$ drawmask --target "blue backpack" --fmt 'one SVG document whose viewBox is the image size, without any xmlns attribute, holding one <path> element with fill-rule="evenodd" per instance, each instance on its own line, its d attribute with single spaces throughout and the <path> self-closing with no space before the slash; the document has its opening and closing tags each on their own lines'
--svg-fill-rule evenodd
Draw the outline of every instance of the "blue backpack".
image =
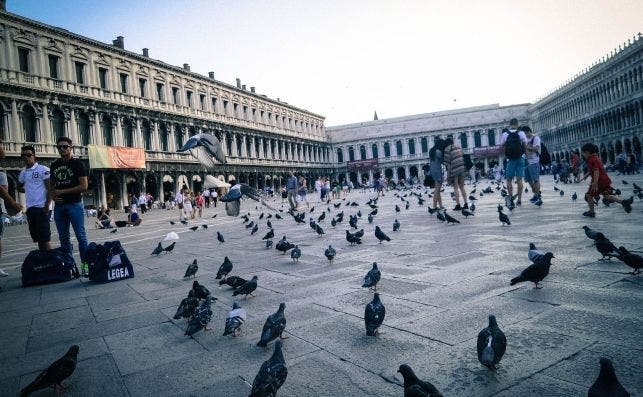
<svg viewBox="0 0 643 397">
<path fill-rule="evenodd" d="M 29 252 L 22 265 L 21 271 L 23 287 L 54 283 L 65 282 L 79 277 L 79 272 L 72 255 L 64 251 L 59 247 L 49 251 L 36 250 Z"/>
</svg>

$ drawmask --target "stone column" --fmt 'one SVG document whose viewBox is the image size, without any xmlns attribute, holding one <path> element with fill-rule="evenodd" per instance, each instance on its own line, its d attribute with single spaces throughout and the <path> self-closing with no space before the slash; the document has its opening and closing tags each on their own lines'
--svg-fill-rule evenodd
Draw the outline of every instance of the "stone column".
<svg viewBox="0 0 643 397">
<path fill-rule="evenodd" d="M 263 137 L 259 137 L 259 158 L 266 158 L 266 156 L 264 152 L 264 139 Z"/>
<path fill-rule="evenodd" d="M 374 184 L 373 183 L 374 176 L 373 171 L 372 169 L 369 169 L 369 178 L 368 180 L 370 185 Z"/>
<path fill-rule="evenodd" d="M 475 144 L 474 135 L 473 131 L 468 131 L 466 132 L 467 140 L 467 146 L 473 150 L 474 147 L 475 149 Z"/>
<path fill-rule="evenodd" d="M 120 180 L 121 184 L 121 204 L 123 209 L 126 206 L 130 206 L 129 197 L 128 199 L 127 184 L 126 186 L 127 180 L 127 174 L 123 173 L 121 176 Z"/>
<path fill-rule="evenodd" d="M 134 142 L 134 146 L 139 148 L 143 148 L 144 146 L 142 143 L 141 121 L 138 117 L 135 121 Z"/>
<path fill-rule="evenodd" d="M 49 143 L 52 141 L 52 137 L 51 122 L 49 118 L 49 109 L 47 104 L 42 104 L 42 120 L 40 126 L 36 131 L 36 141 L 40 143 Z"/>
<path fill-rule="evenodd" d="M 398 180 L 398 167 L 394 166 L 393 167 L 393 179 L 397 184 Z"/>
<path fill-rule="evenodd" d="M 410 175 L 410 169 L 409 165 L 405 165 L 404 167 L 405 171 L 405 175 L 406 181 L 410 181 L 411 176 Z"/>
<path fill-rule="evenodd" d="M 7 140 L 20 141 L 24 141 L 25 137 L 23 133 L 20 128 L 21 123 L 19 118 L 16 100 L 12 98 L 11 103 L 12 129 L 7 129 L 11 131 L 10 132 L 7 137 Z"/>
<path fill-rule="evenodd" d="M 482 132 L 481 130 L 481 135 L 482 147 L 487 147 L 489 146 L 488 135 L 487 131 L 483 130 Z"/>
<path fill-rule="evenodd" d="M 159 131 L 159 125 L 158 121 L 154 120 L 150 122 L 150 126 L 152 131 L 151 144 L 151 149 L 154 150 L 160 150 Z"/>
<path fill-rule="evenodd" d="M 105 206 L 106 209 L 108 205 L 107 202 L 106 190 L 105 179 L 105 172 L 101 170 L 100 175 L 100 181 L 99 185 L 100 193 L 100 197 L 99 202 L 100 206 Z"/>
<path fill-rule="evenodd" d="M 168 136 L 168 150 L 171 152 L 175 152 L 177 148 L 176 149 L 175 128 L 173 123 L 169 123 L 167 126 Z M 225 154 L 225 145 L 223 141 L 223 148 Z"/>
</svg>

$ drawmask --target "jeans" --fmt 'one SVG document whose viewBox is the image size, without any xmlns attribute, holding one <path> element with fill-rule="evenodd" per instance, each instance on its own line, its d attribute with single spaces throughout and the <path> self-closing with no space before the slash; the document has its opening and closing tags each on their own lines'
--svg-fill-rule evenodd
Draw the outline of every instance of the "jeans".
<svg viewBox="0 0 643 397">
<path fill-rule="evenodd" d="M 70 233 L 69 228 L 71 223 L 78 241 L 81 261 L 84 259 L 84 255 L 88 245 L 84 222 L 84 210 L 82 202 L 77 203 L 63 204 L 56 204 L 54 208 L 54 219 L 59 236 L 62 249 L 71 254 L 73 253 L 73 247 L 70 241 Z"/>
<path fill-rule="evenodd" d="M 295 210 L 297 207 L 296 197 L 297 195 L 297 189 L 288 189 L 287 193 L 287 197 L 292 210 Z"/>
</svg>

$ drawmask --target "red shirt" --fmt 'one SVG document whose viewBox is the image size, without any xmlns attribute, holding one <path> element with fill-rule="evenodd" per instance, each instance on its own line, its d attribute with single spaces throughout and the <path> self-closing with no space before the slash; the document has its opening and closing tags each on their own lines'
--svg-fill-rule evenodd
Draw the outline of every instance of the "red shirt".
<svg viewBox="0 0 643 397">
<path fill-rule="evenodd" d="M 611 180 L 605 171 L 602 163 L 598 155 L 599 154 L 591 154 L 587 159 L 587 163 L 588 171 L 592 179 L 592 184 L 594 181 L 594 173 L 597 169 L 599 173 L 598 183 L 599 191 L 602 192 L 606 188 L 611 186 Z"/>
<path fill-rule="evenodd" d="M 200 195 L 196 197 L 195 202 L 197 206 L 203 206 L 205 203 L 204 197 Z"/>
</svg>

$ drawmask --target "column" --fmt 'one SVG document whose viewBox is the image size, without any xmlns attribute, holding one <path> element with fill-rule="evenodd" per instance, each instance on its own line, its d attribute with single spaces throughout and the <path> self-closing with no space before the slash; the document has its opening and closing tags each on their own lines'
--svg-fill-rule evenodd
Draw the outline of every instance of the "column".
<svg viewBox="0 0 643 397">
<path fill-rule="evenodd" d="M 106 185 L 105 187 L 105 172 L 101 170 L 100 175 L 100 187 L 99 185 L 100 193 L 100 197 L 99 202 L 100 206 L 105 206 L 107 209 Z"/>
<path fill-rule="evenodd" d="M 95 144 L 102 144 L 102 139 L 98 139 L 101 135 L 100 113 L 95 111 L 94 116 L 94 124 L 95 128 L 94 129 L 93 134 L 90 134 L 90 143 Z"/>
<path fill-rule="evenodd" d="M 369 177 L 368 181 L 371 186 L 373 183 L 374 176 L 373 174 L 373 170 L 371 169 L 369 169 Z"/>
<path fill-rule="evenodd" d="M 168 150 L 171 152 L 175 152 L 177 148 L 176 149 L 175 128 L 173 123 L 169 123 L 167 127 L 168 129 Z M 225 146 L 224 142 L 222 142 L 223 146 L 224 154 L 225 152 Z"/>
<path fill-rule="evenodd" d="M 467 145 L 472 151 L 474 147 L 475 149 L 475 144 L 474 135 L 473 131 L 467 131 L 466 133 L 467 141 Z"/>
<path fill-rule="evenodd" d="M 160 150 L 159 131 L 159 122 L 155 120 L 150 122 L 152 124 L 150 124 L 152 131 L 152 137 L 151 142 L 152 150 Z"/>
<path fill-rule="evenodd" d="M 116 122 L 114 134 L 114 138 L 115 138 L 114 142 L 116 146 L 124 146 L 124 140 L 122 126 L 122 116 L 117 114 L 116 118 Z"/>
<path fill-rule="evenodd" d="M 410 169 L 409 165 L 405 165 L 404 167 L 405 171 L 405 177 L 407 181 L 410 181 L 411 178 L 410 173 Z"/>
<path fill-rule="evenodd" d="M 141 148 L 144 147 L 142 143 L 141 121 L 139 118 L 138 118 L 136 119 L 135 120 L 134 143 L 135 147 Z"/>
<path fill-rule="evenodd" d="M 48 104 L 42 104 L 42 121 L 39 128 L 36 131 L 36 138 L 37 142 L 42 143 L 47 143 L 51 142 L 52 138 L 51 123 L 50 124 Z"/>
<path fill-rule="evenodd" d="M 486 130 L 482 130 L 481 132 L 481 136 L 482 146 L 485 147 L 489 146 L 488 135 L 487 131 Z"/>
<path fill-rule="evenodd" d="M 398 180 L 398 174 L 397 167 L 395 166 L 393 166 L 393 179 L 397 184 Z"/>
<path fill-rule="evenodd" d="M 127 189 L 126 180 L 126 175 L 124 172 L 121 176 L 120 180 L 121 184 L 121 204 L 123 209 L 126 206 L 130 206 L 130 202 L 129 202 Z"/>
<path fill-rule="evenodd" d="M 18 114 L 17 104 L 15 99 L 11 99 L 11 104 L 12 128 L 7 130 L 10 130 L 10 132 L 7 136 L 7 140 L 14 141 L 24 141 L 25 137 L 20 129 L 20 122 Z"/>
<path fill-rule="evenodd" d="M 266 156 L 264 152 L 264 139 L 263 137 L 259 137 L 259 158 L 266 158 Z"/>
</svg>

